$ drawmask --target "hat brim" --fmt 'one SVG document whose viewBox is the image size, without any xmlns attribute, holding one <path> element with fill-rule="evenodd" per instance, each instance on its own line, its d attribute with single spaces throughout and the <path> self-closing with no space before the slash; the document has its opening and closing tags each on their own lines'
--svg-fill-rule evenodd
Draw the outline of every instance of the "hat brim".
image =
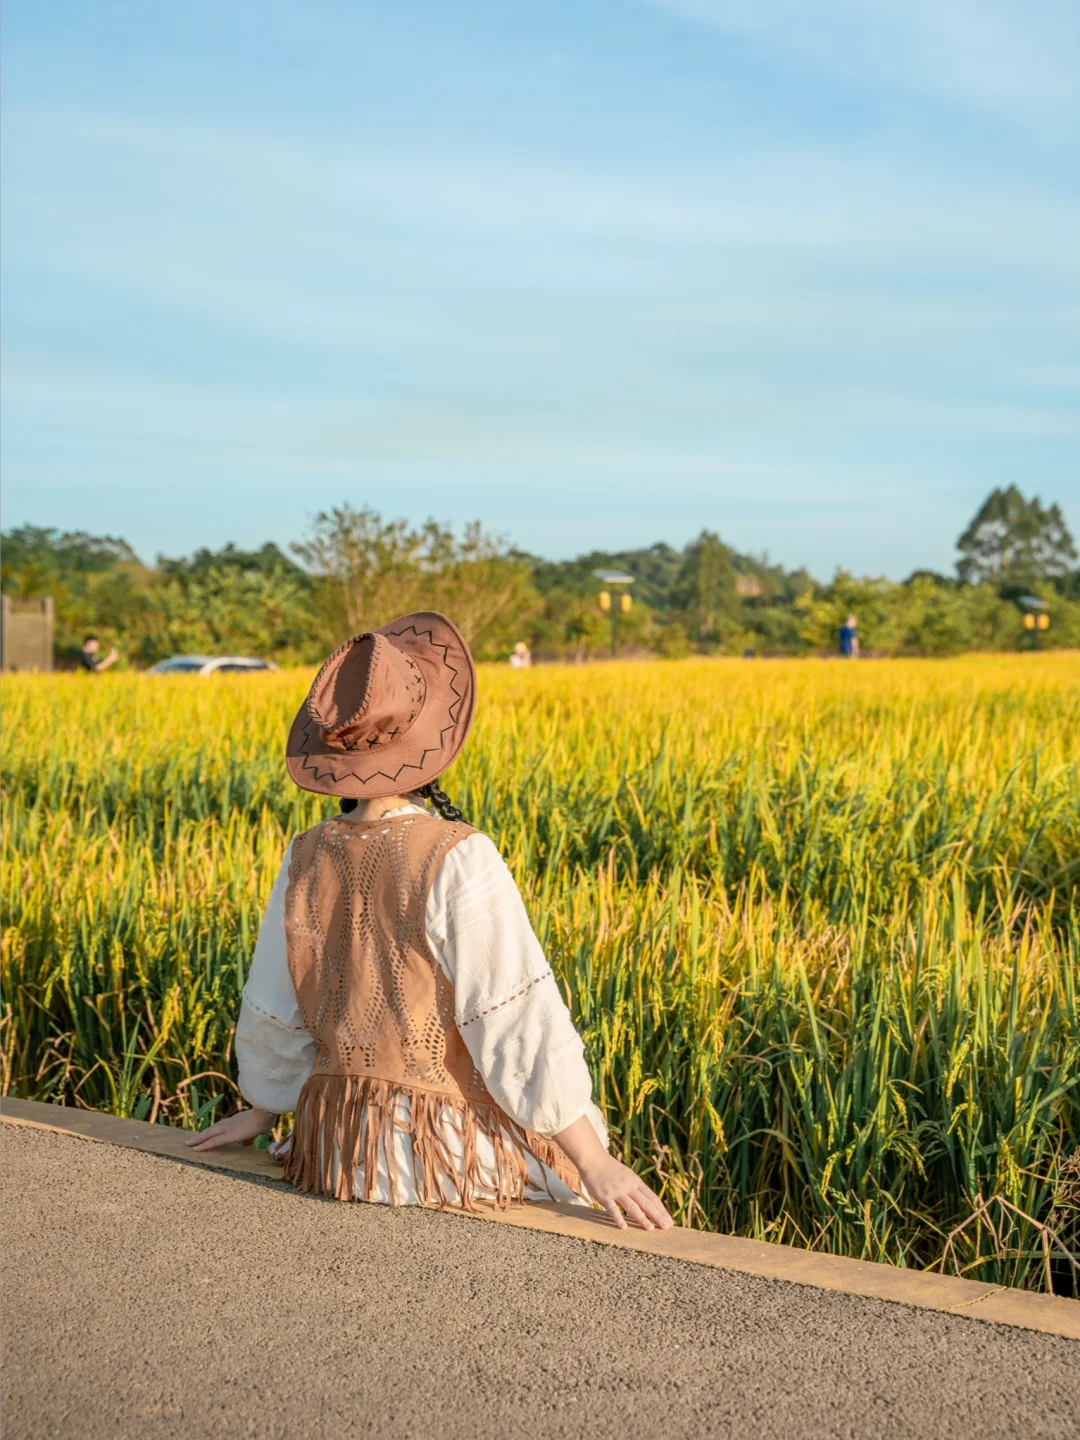
<svg viewBox="0 0 1080 1440">
<path fill-rule="evenodd" d="M 324 741 L 322 726 L 310 715 L 306 699 L 292 723 L 286 747 L 286 765 L 292 779 L 302 788 L 317 793 L 357 799 L 380 798 L 414 791 L 445 773 L 461 751 L 473 720 L 476 688 L 476 670 L 466 642 L 452 622 L 438 612 L 415 612 L 388 623 L 376 631 L 421 666 L 428 686 L 422 711 L 404 734 L 368 753 L 344 752 Z"/>
</svg>

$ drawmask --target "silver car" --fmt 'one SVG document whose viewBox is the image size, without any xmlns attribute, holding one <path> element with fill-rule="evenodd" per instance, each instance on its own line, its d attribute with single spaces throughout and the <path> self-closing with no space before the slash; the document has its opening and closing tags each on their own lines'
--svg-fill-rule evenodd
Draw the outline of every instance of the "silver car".
<svg viewBox="0 0 1080 1440">
<path fill-rule="evenodd" d="M 272 662 L 258 658 L 235 656 L 209 656 L 187 655 L 172 657 L 161 661 L 150 667 L 147 674 L 190 674 L 204 676 L 227 673 L 277 672 L 278 666 Z"/>
</svg>

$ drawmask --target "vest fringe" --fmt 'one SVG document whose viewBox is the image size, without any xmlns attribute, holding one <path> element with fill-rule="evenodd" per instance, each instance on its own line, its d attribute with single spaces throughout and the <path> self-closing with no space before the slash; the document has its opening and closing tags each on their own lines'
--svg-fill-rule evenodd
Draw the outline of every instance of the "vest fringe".
<svg viewBox="0 0 1080 1440">
<path fill-rule="evenodd" d="M 284 1158 L 285 1178 L 299 1190 L 343 1200 L 373 1200 L 378 1179 L 380 1150 L 384 1159 L 392 1203 L 400 1203 L 395 1133 L 408 1134 L 418 1196 L 423 1203 L 456 1204 L 473 1213 L 475 1189 L 493 1189 L 495 1205 L 500 1208 L 524 1202 L 529 1152 L 579 1195 L 584 1190 L 579 1174 L 557 1143 L 512 1121 L 494 1102 L 485 1103 L 366 1076 L 344 1075 L 311 1075 L 298 1098 L 289 1152 Z M 495 1164 L 494 1175 L 480 1160 L 477 1141 L 481 1134 L 491 1142 Z M 460 1173 L 448 1143 L 448 1128 L 460 1140 L 464 1154 Z M 410 1119 L 407 1123 L 397 1116 L 398 1101 L 409 1101 Z M 356 1169 L 363 1165 L 363 1195 L 357 1192 Z"/>
</svg>

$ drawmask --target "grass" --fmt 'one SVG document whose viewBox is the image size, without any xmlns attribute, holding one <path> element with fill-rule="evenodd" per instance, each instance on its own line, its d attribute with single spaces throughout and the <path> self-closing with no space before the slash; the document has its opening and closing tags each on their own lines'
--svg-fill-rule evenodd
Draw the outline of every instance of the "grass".
<svg viewBox="0 0 1080 1440">
<path fill-rule="evenodd" d="M 445 783 L 457 802 L 505 851 L 585 1037 L 598 1091 L 617 1145 L 686 1223 L 921 1268 L 940 1263 L 979 1279 L 1038 1288 L 1070 1284 L 1069 1252 L 1080 1248 L 1075 1156 L 1080 1147 L 1080 668 L 1074 655 L 880 663 L 696 661 L 514 671 L 482 668 L 479 718 L 465 755 Z M 310 676 L 300 670 L 262 678 L 12 677 L 4 678 L 3 1087 L 7 1092 L 192 1125 L 238 1104 L 231 1055 L 234 1015 L 264 903 L 291 833 L 328 813 L 327 803 L 293 788 L 280 762 L 285 730 Z"/>
</svg>

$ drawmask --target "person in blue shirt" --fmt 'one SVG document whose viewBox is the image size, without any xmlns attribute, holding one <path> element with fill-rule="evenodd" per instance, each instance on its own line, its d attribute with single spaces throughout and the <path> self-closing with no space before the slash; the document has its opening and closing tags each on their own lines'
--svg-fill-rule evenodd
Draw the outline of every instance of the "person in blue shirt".
<svg viewBox="0 0 1080 1440">
<path fill-rule="evenodd" d="M 839 632 L 839 654 L 845 658 L 859 658 L 859 642 L 856 616 L 849 614 Z"/>
</svg>

